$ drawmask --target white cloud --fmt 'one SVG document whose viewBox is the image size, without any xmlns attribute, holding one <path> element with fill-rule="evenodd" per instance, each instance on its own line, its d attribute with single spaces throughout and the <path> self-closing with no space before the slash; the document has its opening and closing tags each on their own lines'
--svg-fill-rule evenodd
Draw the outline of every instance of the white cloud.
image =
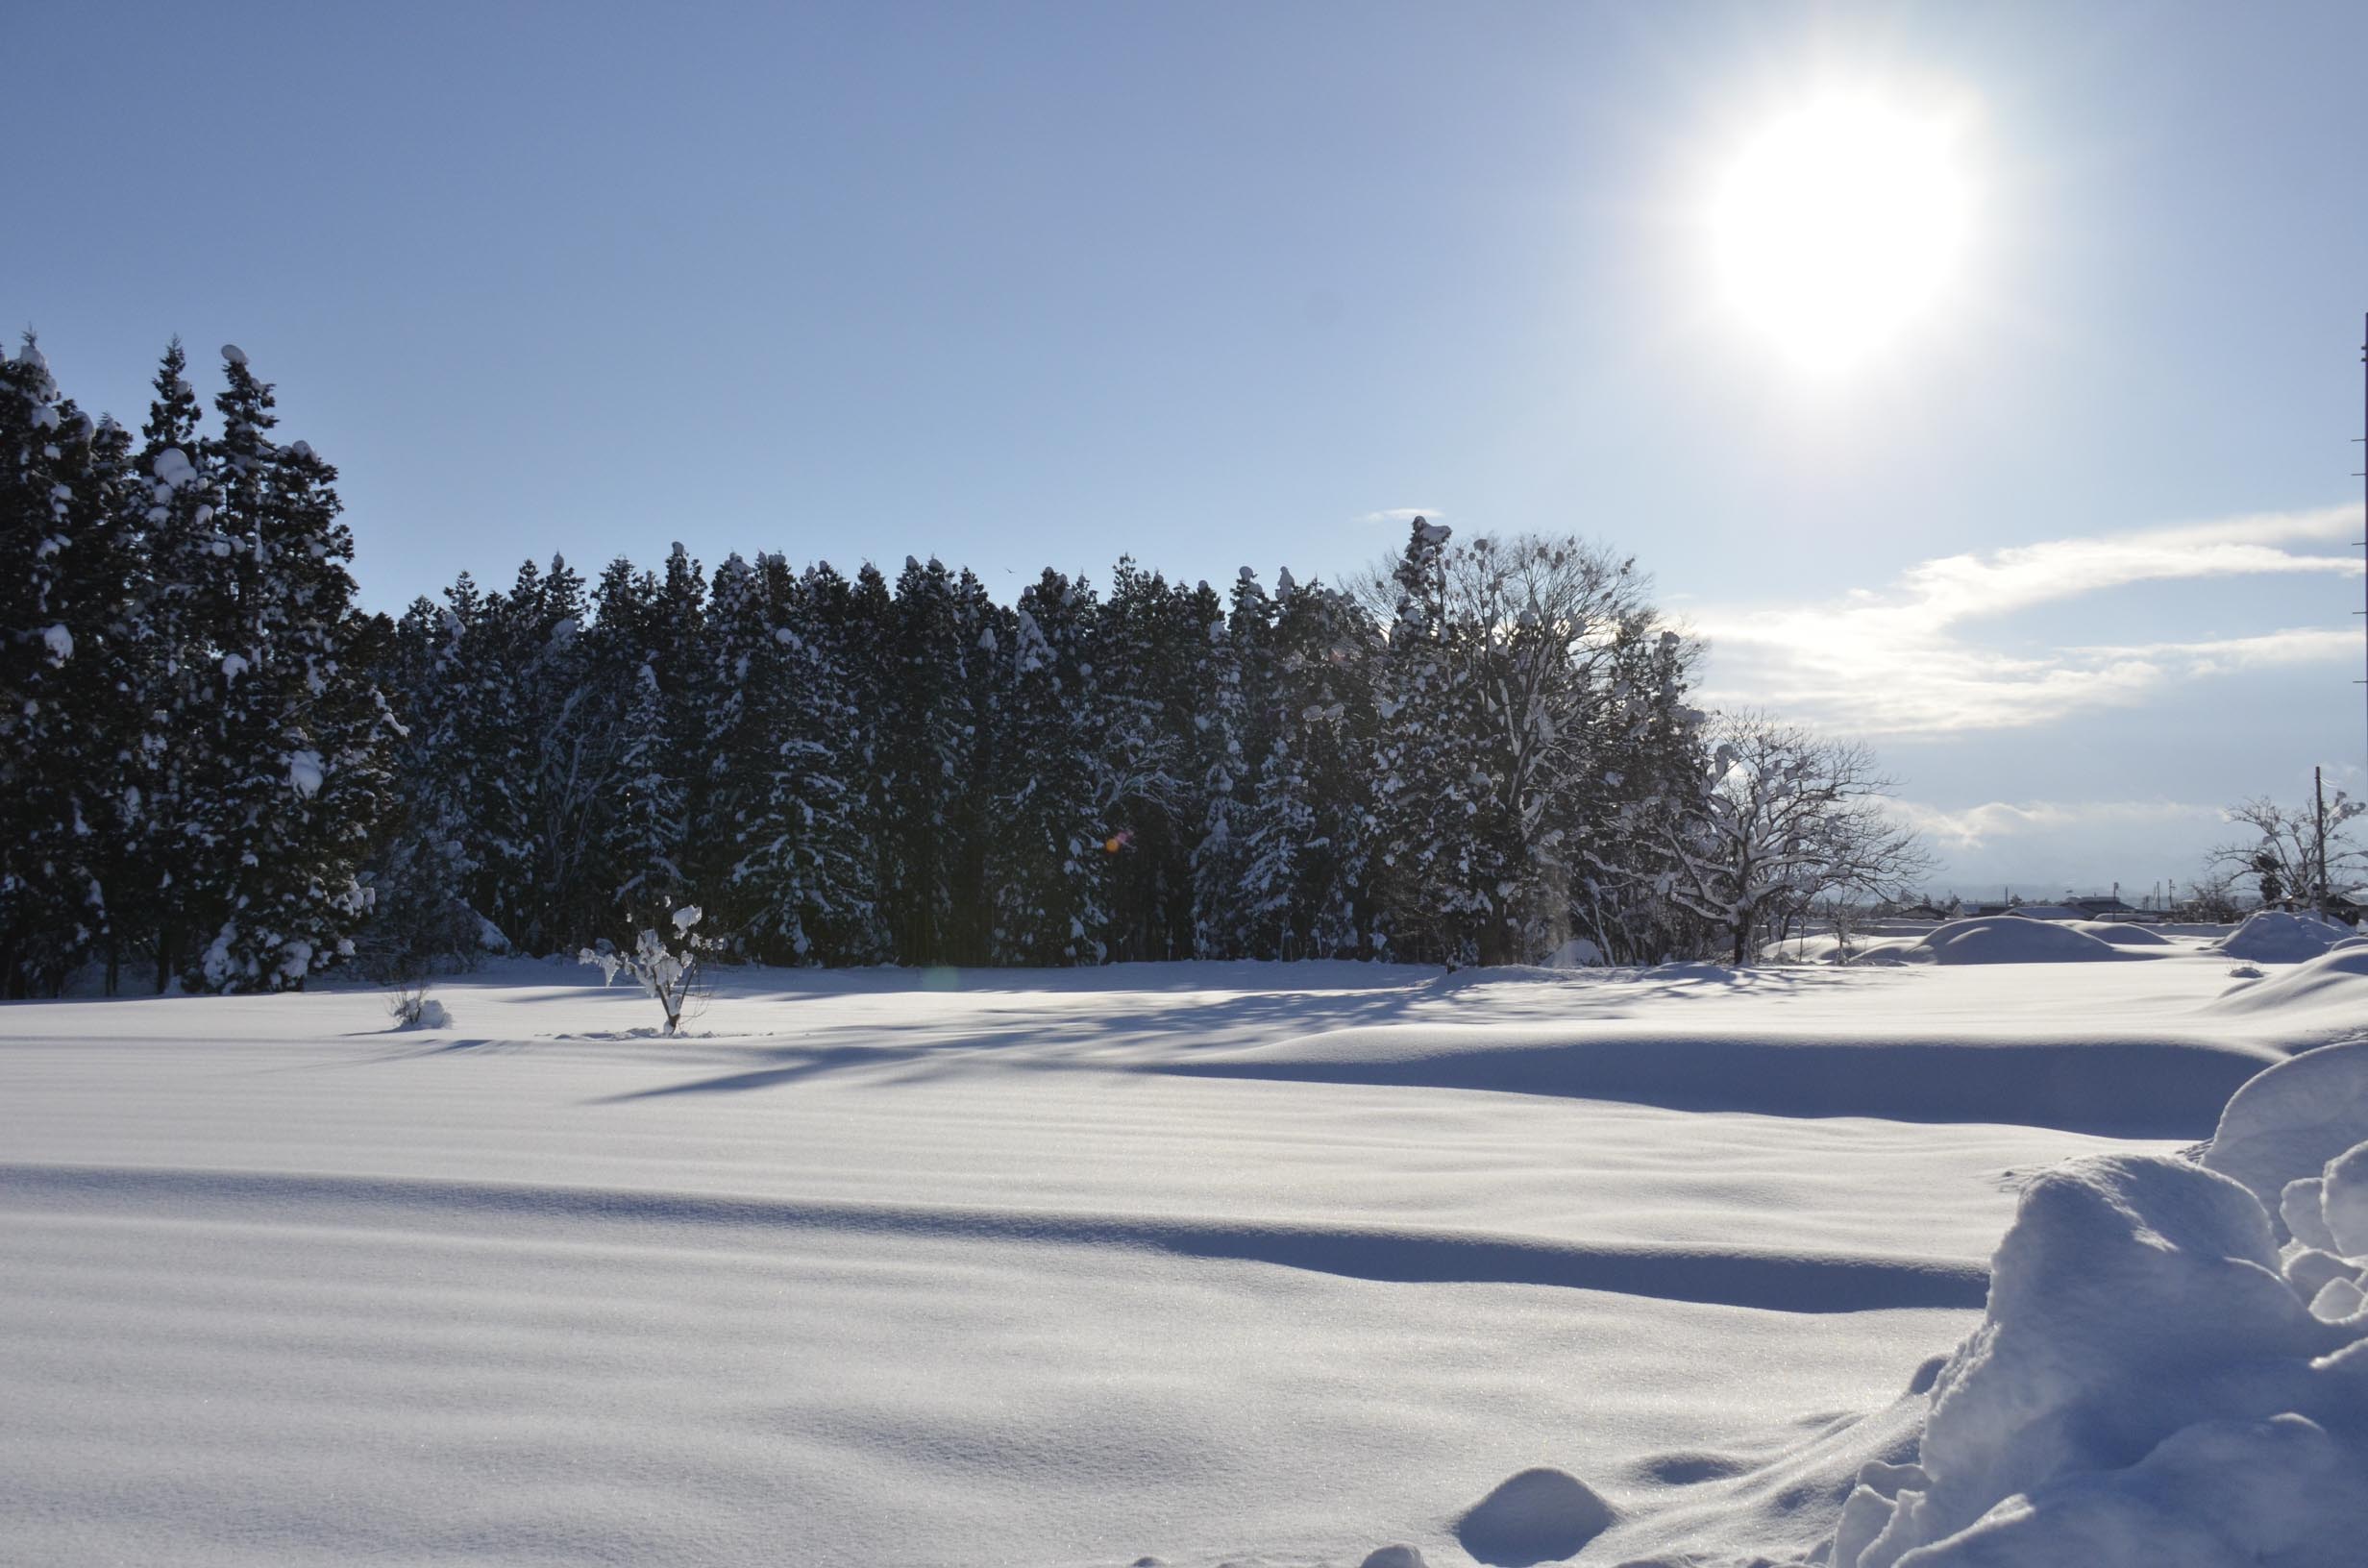
<svg viewBox="0 0 2368 1568">
<path fill-rule="evenodd" d="M 2353 657 L 2359 646 L 2357 628 L 2294 627 L 2252 635 L 2118 646 L 2067 646 L 2022 650 L 1986 645 L 1970 626 L 2007 614 L 2130 584 L 2263 574 L 2360 575 L 2359 556 L 2289 548 L 2350 543 L 2363 525 L 2358 505 L 2259 514 L 1932 559 L 1912 566 L 1884 591 L 1851 590 L 1835 601 L 1800 606 L 1702 607 L 1693 624 L 1714 649 L 1704 696 L 1721 705 L 1767 704 L 1800 717 L 1866 733 L 1926 734 L 2029 726 L 2096 707 L 2133 703 L 2168 683 L 2240 669 Z"/>
<path fill-rule="evenodd" d="M 1418 516 L 1434 522 L 1445 515 L 1442 510 L 1432 507 L 1414 506 L 1383 509 L 1362 514 L 1356 521 L 1366 524 L 1393 523 L 1409 526 Z"/>
<path fill-rule="evenodd" d="M 2001 840 L 2046 838 L 2068 831 L 2221 821 L 2224 812 L 2217 806 L 2164 800 L 2066 802 L 2047 801 L 2011 802 L 1992 801 L 1962 808 L 1944 808 L 1901 798 L 1887 803 L 1893 814 L 1947 849 L 1982 848 Z"/>
</svg>

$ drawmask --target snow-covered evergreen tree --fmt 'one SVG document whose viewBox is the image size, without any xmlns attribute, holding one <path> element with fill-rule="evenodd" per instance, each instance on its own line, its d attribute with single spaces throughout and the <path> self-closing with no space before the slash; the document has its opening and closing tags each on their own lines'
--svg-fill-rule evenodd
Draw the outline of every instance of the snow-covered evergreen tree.
<svg viewBox="0 0 2368 1568">
<path fill-rule="evenodd" d="M 1089 657 L 1096 712 L 1095 809 L 1105 829 L 1107 939 L 1113 959 L 1167 959 L 1191 955 L 1192 851 L 1206 814 L 1199 797 L 1196 722 L 1210 694 L 1205 624 L 1215 605 L 1122 558 L 1111 588 L 1093 618 Z"/>
<path fill-rule="evenodd" d="M 709 880 L 740 951 L 768 962 L 874 962 L 885 949 L 872 881 L 872 857 L 854 821 L 854 794 L 844 778 L 851 713 L 846 683 L 807 601 L 806 587 L 777 554 L 751 565 L 735 555 L 717 571 L 710 620 L 714 701 L 711 711 L 708 824 L 700 836 L 730 858 L 720 875 Z"/>
<path fill-rule="evenodd" d="M 1483 812 L 1490 781 L 1480 766 L 1478 690 L 1457 643 L 1467 634 L 1450 614 L 1445 575 L 1449 528 L 1418 517 L 1393 576 L 1397 595 L 1379 678 L 1375 796 L 1375 844 L 1394 950 L 1405 957 L 1462 962 L 1475 961 L 1495 916 L 1497 870 Z"/>
<path fill-rule="evenodd" d="M 217 522 L 216 497 L 200 433 L 201 404 L 186 376 L 186 356 L 178 338 L 168 345 L 153 381 L 154 393 L 124 504 L 143 538 L 146 568 L 137 617 L 145 665 L 130 787 L 140 792 L 136 803 L 127 801 L 125 852 L 136 879 L 121 891 L 137 904 L 119 928 L 139 930 L 150 947 L 158 991 L 180 978 L 210 933 L 198 901 L 210 853 L 203 811 L 208 780 L 221 773 L 217 633 L 231 622 L 235 595 L 233 547 Z"/>
<path fill-rule="evenodd" d="M 1370 652 L 1362 617 L 1349 598 L 1319 583 L 1297 585 L 1287 571 L 1279 575 L 1268 674 L 1270 738 L 1245 820 L 1249 858 L 1244 872 L 1253 955 L 1286 958 L 1369 956 L 1374 948 L 1374 911 L 1369 889 L 1372 809 L 1370 764 L 1375 740 L 1375 714 L 1370 686 Z"/>
<path fill-rule="evenodd" d="M 899 958 L 907 963 L 980 963 L 989 959 L 984 840 L 992 830 L 984 819 L 994 730 L 995 671 L 1000 644 L 997 619 L 974 576 L 950 572 L 940 561 L 907 558 L 897 583 L 884 635 L 874 646 L 879 720 L 875 796 L 885 908 Z"/>
<path fill-rule="evenodd" d="M 596 708 L 612 746 L 602 758 L 593 867 L 604 913 L 586 912 L 593 924 L 610 924 L 614 913 L 644 922 L 677 902 L 685 886 L 682 863 L 688 826 L 687 751 L 675 743 L 683 709 L 659 673 L 679 643 L 678 631 L 663 625 L 670 596 L 657 577 L 621 558 L 604 572 L 595 597 L 598 607 L 584 701 Z"/>
<path fill-rule="evenodd" d="M 117 495 L 126 472 L 128 440 L 111 425 L 98 426 L 61 395 L 30 333 L 14 357 L 0 365 L 0 938 L 7 943 L 6 992 L 11 995 L 55 992 L 69 970 L 112 936 L 108 881 L 124 867 L 109 846 L 118 841 L 133 722 L 128 600 L 136 564 L 122 530 Z"/>
<path fill-rule="evenodd" d="M 1089 640 L 1095 604 L 1090 589 L 1050 569 L 1021 593 L 1007 653 L 1009 676 L 990 853 L 990 874 L 995 890 L 995 939 L 998 961 L 1024 965 L 1099 964 L 1106 956 L 1106 861 L 1116 842 L 1098 810 L 1095 781 L 1099 743 Z"/>
<path fill-rule="evenodd" d="M 1208 620 L 1205 635 L 1210 648 L 1211 677 L 1202 749 L 1203 825 L 1193 854 L 1193 935 L 1195 955 L 1203 959 L 1246 957 L 1268 952 L 1257 932 L 1257 895 L 1251 888 L 1251 804 L 1272 726 L 1259 722 L 1272 665 L 1269 653 L 1273 617 L 1272 603 L 1249 568 L 1243 567 L 1233 586 L 1229 618 Z"/>
<path fill-rule="evenodd" d="M 210 940 L 198 957 L 197 971 L 212 989 L 246 990 L 300 986 L 308 974 L 347 954 L 369 903 L 358 877 L 388 788 L 387 743 L 396 723 L 354 656 L 361 624 L 353 607 L 352 543 L 333 486 L 335 473 L 305 442 L 276 443 L 272 389 L 253 376 L 241 352 L 224 348 L 226 389 L 216 401 L 224 429 L 205 451 L 220 501 L 216 520 L 231 550 L 233 598 L 211 628 L 216 649 L 213 753 L 191 815 L 207 850 L 194 894 Z"/>
</svg>

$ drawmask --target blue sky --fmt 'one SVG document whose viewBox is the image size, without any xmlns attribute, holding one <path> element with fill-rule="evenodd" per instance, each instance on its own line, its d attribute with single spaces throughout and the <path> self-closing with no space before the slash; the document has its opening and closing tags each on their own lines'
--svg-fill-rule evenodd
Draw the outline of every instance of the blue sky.
<svg viewBox="0 0 2368 1568">
<path fill-rule="evenodd" d="M 1103 577 L 1121 551 L 1180 577 L 1347 574 L 1399 544 L 1402 508 L 1428 508 L 1461 530 L 1575 530 L 1633 551 L 1714 649 L 1708 690 L 1870 740 L 1967 890 L 2186 877 L 2230 798 L 2306 790 L 2312 763 L 2361 784 L 2357 435 L 2368 212 L 2356 188 L 2368 9 L 2357 6 L 872 6 L 13 8 L 0 23 L 17 112 L 0 289 L 73 394 L 134 420 L 163 340 L 240 344 L 280 389 L 287 426 L 340 466 L 367 601 L 390 609 L 463 569 L 504 582 L 522 557 L 777 551 L 842 564 L 934 552 L 1006 589 L 1048 563 Z M 1961 109 L 1972 207 L 1957 280 L 1931 311 L 1843 379 L 1809 379 L 1715 298 L 1701 224 L 1705 195 L 1755 129 L 1832 80 Z"/>
</svg>

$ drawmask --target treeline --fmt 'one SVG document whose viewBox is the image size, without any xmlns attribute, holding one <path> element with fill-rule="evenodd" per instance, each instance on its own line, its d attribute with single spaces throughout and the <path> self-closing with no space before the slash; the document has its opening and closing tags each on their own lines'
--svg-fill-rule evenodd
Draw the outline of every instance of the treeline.
<svg viewBox="0 0 2368 1568">
<path fill-rule="evenodd" d="M 409 820 L 381 872 L 382 913 L 413 948 L 467 946 L 479 915 L 524 950 L 566 950 L 599 936 L 623 939 L 674 904 L 698 903 L 736 955 L 777 963 L 1067 965 L 1127 959 L 1375 957 L 1500 962 L 1543 956 L 1576 933 L 1619 955 L 1665 951 L 1683 916 L 1620 866 L 1641 813 L 1676 811 L 1698 788 L 1697 718 L 1683 702 L 1690 647 L 1659 625 L 1630 564 L 1576 543 L 1450 544 L 1446 528 L 1418 523 L 1383 595 L 1243 573 L 1224 597 L 1120 563 L 1106 592 L 1050 570 L 1002 606 L 970 572 L 909 559 L 897 576 L 731 555 L 708 577 L 678 545 L 657 573 L 613 561 L 591 585 L 559 559 L 490 593 L 466 577 L 401 617 L 383 681 L 408 729 L 397 766 Z"/>
<path fill-rule="evenodd" d="M 1541 959 L 1575 938 L 1618 962 L 1746 943 L 1772 913 L 1829 885 L 1826 821 L 1867 821 L 1820 806 L 1809 739 L 1762 723 L 1722 740 L 1686 699 L 1697 647 L 1663 625 L 1632 562 L 1576 540 L 1469 540 L 1417 519 L 1394 564 L 1366 581 L 1181 586 L 1122 560 L 1104 590 L 1050 570 L 1001 605 L 971 573 L 910 559 L 897 576 L 732 554 L 708 574 L 678 546 L 656 572 L 615 560 L 589 582 L 559 558 L 490 592 L 467 577 L 394 618 L 358 613 L 333 472 L 306 443 L 276 438 L 272 390 L 226 348 L 216 433 L 205 434 L 178 344 L 164 357 L 137 437 L 62 397 L 32 341 L 0 370 L 0 572 L 12 596 L 0 709 L 0 921 L 11 994 L 52 992 L 85 965 L 158 985 L 277 989 L 349 957 L 382 971 L 619 941 L 694 902 L 732 956 L 768 963 L 1070 965 L 1129 959 L 1342 957 L 1493 963 Z"/>
</svg>

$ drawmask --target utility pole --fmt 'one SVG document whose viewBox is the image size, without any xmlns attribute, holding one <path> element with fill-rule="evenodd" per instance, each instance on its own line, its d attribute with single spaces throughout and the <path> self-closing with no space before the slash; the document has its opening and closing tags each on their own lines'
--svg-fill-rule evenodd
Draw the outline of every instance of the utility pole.
<svg viewBox="0 0 2368 1568">
<path fill-rule="evenodd" d="M 2312 875 L 2314 912 L 2323 915 L 2327 912 L 2330 892 L 2327 873 L 2326 813 L 2323 785 L 2323 769 L 2314 765 L 2315 853 Z"/>
</svg>

